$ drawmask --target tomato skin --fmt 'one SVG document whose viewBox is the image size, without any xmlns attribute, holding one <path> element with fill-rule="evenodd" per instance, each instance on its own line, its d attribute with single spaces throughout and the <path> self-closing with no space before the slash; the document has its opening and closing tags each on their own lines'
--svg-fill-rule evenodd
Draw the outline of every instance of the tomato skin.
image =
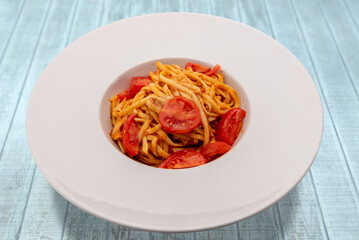
<svg viewBox="0 0 359 240">
<path fill-rule="evenodd" d="M 206 159 L 199 153 L 193 150 L 182 150 L 172 154 L 165 160 L 159 165 L 159 168 L 173 169 L 188 168 L 199 166 L 204 164 L 207 163 Z"/>
<path fill-rule="evenodd" d="M 131 92 L 137 94 L 141 89 L 147 85 L 152 82 L 150 76 L 146 76 L 144 77 L 132 77 L 131 80 L 131 84 L 130 88 Z"/>
<path fill-rule="evenodd" d="M 220 65 L 217 64 L 213 67 L 214 68 L 209 71 L 204 73 L 205 75 L 210 76 L 214 75 L 217 71 L 221 68 Z"/>
<path fill-rule="evenodd" d="M 171 133 L 175 133 L 179 134 L 186 133 L 191 131 L 198 126 L 201 122 L 201 116 L 200 111 L 197 105 L 193 101 L 181 96 L 173 97 L 166 101 L 159 115 L 159 120 L 164 130 Z"/>
<path fill-rule="evenodd" d="M 130 88 L 124 91 L 117 94 L 118 99 L 122 101 L 125 97 L 128 100 L 134 98 L 137 93 L 145 86 L 152 82 L 150 76 L 146 76 L 142 77 L 132 77 L 131 79 L 131 83 Z"/>
<path fill-rule="evenodd" d="M 123 92 L 118 93 L 117 95 L 118 99 L 122 101 L 125 97 L 128 100 L 134 98 L 134 97 L 136 94 L 131 92 L 128 88 L 127 90 L 126 90 Z"/>
<path fill-rule="evenodd" d="M 189 62 L 185 65 L 185 69 L 188 69 L 186 68 L 191 67 L 193 71 L 205 74 L 205 75 L 210 76 L 214 75 L 217 71 L 221 68 L 220 65 L 216 64 L 213 68 L 214 69 L 208 68 L 210 67 L 205 67 L 205 66 Z"/>
<path fill-rule="evenodd" d="M 125 122 L 122 133 L 122 143 L 126 153 L 131 157 L 132 157 L 138 154 L 139 150 L 139 145 L 138 132 L 138 128 L 136 123 L 134 119 L 136 114 L 132 113 Z"/>
<path fill-rule="evenodd" d="M 231 146 L 224 142 L 218 141 L 211 143 L 202 148 L 201 152 L 200 152 L 207 161 L 213 160 L 215 158 L 219 157 L 219 156 L 224 154 L 230 150 L 231 148 Z"/>
<path fill-rule="evenodd" d="M 221 141 L 226 143 L 232 146 L 237 137 L 239 132 L 242 128 L 243 124 L 243 119 L 244 119 L 246 115 L 246 111 L 240 108 L 233 108 L 225 113 L 220 120 L 217 126 L 216 133 L 216 138 L 215 136 L 216 141 Z"/>
<path fill-rule="evenodd" d="M 204 73 L 210 71 L 211 69 L 202 65 L 189 62 L 187 64 L 186 62 L 185 69 L 188 69 L 186 68 L 191 67 L 194 72 Z"/>
</svg>

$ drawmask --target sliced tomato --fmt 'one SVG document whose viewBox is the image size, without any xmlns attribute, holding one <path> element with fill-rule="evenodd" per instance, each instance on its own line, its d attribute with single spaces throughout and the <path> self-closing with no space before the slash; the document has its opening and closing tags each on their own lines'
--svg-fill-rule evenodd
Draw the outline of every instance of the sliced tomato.
<svg viewBox="0 0 359 240">
<path fill-rule="evenodd" d="M 187 168 L 199 166 L 204 164 L 207 162 L 205 158 L 199 153 L 193 150 L 182 150 L 172 154 L 165 160 L 159 165 L 159 168 L 174 169 Z"/>
<path fill-rule="evenodd" d="M 200 111 L 196 104 L 193 101 L 181 96 L 176 96 L 166 101 L 159 115 L 159 121 L 165 131 L 172 133 L 186 133 L 191 131 L 198 126 L 201 122 L 201 116 Z"/>
<path fill-rule="evenodd" d="M 138 154 L 139 150 L 138 128 L 134 119 L 136 114 L 132 113 L 125 122 L 122 133 L 122 143 L 126 153 L 131 157 L 132 157 Z"/>
<path fill-rule="evenodd" d="M 201 73 L 204 73 L 210 71 L 211 69 L 202 65 L 189 62 L 187 64 L 186 62 L 185 68 L 188 69 L 186 68 L 191 67 L 193 71 Z"/>
<path fill-rule="evenodd" d="M 213 75 L 221 68 L 220 65 L 216 64 L 212 69 L 208 67 L 206 67 L 202 65 L 189 62 L 185 65 L 186 70 L 189 67 L 191 67 L 193 71 L 205 74 L 205 75 L 209 76 Z"/>
<path fill-rule="evenodd" d="M 131 79 L 131 83 L 130 88 L 124 91 L 117 94 L 117 96 L 121 101 L 125 98 L 128 100 L 134 98 L 137 93 L 145 86 L 152 82 L 150 76 L 147 76 L 143 77 L 132 77 Z"/>
<path fill-rule="evenodd" d="M 224 142 L 218 141 L 206 145 L 200 152 L 203 156 L 203 157 L 209 161 L 214 159 L 224 154 L 230 150 L 231 148 L 231 146 Z"/>
<path fill-rule="evenodd" d="M 212 70 L 211 68 L 211 70 L 204 73 L 205 75 L 209 76 L 213 75 L 221 68 L 220 65 L 219 66 L 218 64 L 214 66 Z"/>
<path fill-rule="evenodd" d="M 146 76 L 144 77 L 132 77 L 131 80 L 131 84 L 130 88 L 131 92 L 135 93 L 136 94 L 145 86 L 152 82 L 150 76 Z"/>
<path fill-rule="evenodd" d="M 135 98 L 133 97 L 137 94 L 136 93 L 132 93 L 129 88 L 128 90 L 126 90 L 123 92 L 118 93 L 117 96 L 121 102 L 125 97 L 127 100 L 130 99 Z"/>
<path fill-rule="evenodd" d="M 243 126 L 243 119 L 244 119 L 246 115 L 246 111 L 240 108 L 233 108 L 225 113 L 221 118 L 217 126 L 216 133 L 216 140 L 224 142 L 230 145 L 234 145 L 233 144 Z"/>
</svg>

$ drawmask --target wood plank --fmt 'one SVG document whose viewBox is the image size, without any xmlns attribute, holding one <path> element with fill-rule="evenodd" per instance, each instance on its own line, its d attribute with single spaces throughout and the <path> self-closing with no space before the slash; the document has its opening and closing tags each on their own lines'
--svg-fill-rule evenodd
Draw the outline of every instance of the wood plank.
<svg viewBox="0 0 359 240">
<path fill-rule="evenodd" d="M 101 26 L 102 24 L 105 0 L 100 1 L 96 0 L 79 0 L 79 6 L 78 4 L 77 14 L 75 14 L 74 21 L 71 31 L 68 37 L 66 45 L 70 44 L 75 41 L 79 38 Z"/>
<path fill-rule="evenodd" d="M 0 9 L 2 10 L 0 16 L 0 34 L 1 38 L 0 45 L 0 63 L 7 47 L 10 41 L 19 19 L 23 10 L 24 5 L 25 1 L 23 0 L 21 1 L 0 1 Z"/>
<path fill-rule="evenodd" d="M 108 24 L 112 22 L 127 18 L 131 16 L 130 12 L 131 8 L 131 1 L 126 0 L 121 2 L 121 4 L 120 5 L 118 1 L 112 0 L 106 0 L 105 3 L 102 22 L 102 25 Z"/>
<path fill-rule="evenodd" d="M 327 72 L 340 72 L 342 67 L 336 63 L 330 63 L 334 58 L 338 61 L 328 41 L 331 37 L 326 35 L 328 28 L 323 24 L 323 18 L 315 2 L 306 1 L 296 2 L 295 5 L 300 4 L 301 8 L 300 15 L 297 8 L 293 13 L 292 3 L 283 4 L 283 2 L 275 1 L 267 1 L 269 10 L 277 39 L 292 51 L 301 61 L 312 75 L 321 94 L 324 111 L 325 126 L 322 144 L 320 151 L 311 169 L 311 180 L 313 183 L 313 189 L 321 207 L 317 212 L 324 217 L 319 224 L 318 229 L 302 228 L 300 226 L 301 222 L 297 222 L 292 228 L 298 231 L 289 235 L 294 237 L 303 236 L 319 238 L 320 235 L 318 231 L 321 227 L 322 234 L 322 238 L 326 238 L 339 237 L 333 234 L 333 229 L 342 222 L 348 223 L 345 216 L 341 215 L 344 212 L 351 212 L 353 215 L 350 220 L 357 221 L 355 215 L 357 215 L 355 207 L 357 200 L 354 192 L 353 195 L 353 183 L 350 176 L 339 140 L 336 135 L 336 129 L 333 124 L 333 116 L 334 105 L 330 103 L 337 100 L 337 96 L 327 94 L 322 88 L 323 84 L 327 84 L 327 77 L 322 73 Z M 307 220 L 311 220 L 310 216 L 317 211 L 313 209 L 303 216 L 307 219 L 305 223 L 310 223 Z M 346 88 L 338 90 L 343 92 L 351 92 L 349 85 Z M 335 208 L 328 200 L 330 199 L 335 200 Z M 350 203 L 343 202 L 343 195 L 349 202 Z M 339 121 L 344 121 L 339 119 L 334 119 L 335 124 Z M 338 79 L 330 81 L 334 84 L 335 80 L 339 84 Z M 289 25 L 282 25 L 285 21 Z M 331 109 L 328 113 L 328 105 Z M 331 89 L 335 91 L 334 85 Z M 304 200 L 299 203 L 306 203 Z M 296 206 L 296 208 L 301 208 L 301 206 Z M 319 57 L 322 62 L 319 62 Z"/>
<path fill-rule="evenodd" d="M 186 233 L 165 233 L 151 232 L 150 235 L 150 239 L 153 240 L 191 240 L 196 239 L 194 233 L 190 232 Z"/>
<path fill-rule="evenodd" d="M 346 8 L 349 15 L 352 19 L 353 20 L 353 24 L 355 25 L 357 32 L 359 32 L 359 1 L 355 0 L 343 0 L 343 2 Z"/>
<path fill-rule="evenodd" d="M 210 5 L 211 13 L 214 15 L 230 19 L 237 21 L 241 21 L 240 20 L 242 17 L 240 12 L 239 1 L 231 0 L 225 0 L 221 1 L 213 0 L 212 1 Z"/>
<path fill-rule="evenodd" d="M 238 2 L 238 10 L 241 17 L 241 21 L 246 24 L 255 28 L 269 35 L 271 35 L 271 31 L 263 0 L 260 1 L 242 0 Z"/>
<path fill-rule="evenodd" d="M 65 221 L 64 231 L 62 239 L 106 239 L 107 237 L 106 231 L 107 227 L 107 222 L 89 214 L 78 208 L 70 203 L 69 204 L 68 209 Z"/>
<path fill-rule="evenodd" d="M 330 35 L 335 47 L 336 51 L 339 56 L 339 60 L 342 64 L 352 87 L 358 100 L 356 107 L 358 110 L 359 106 L 359 38 L 359 31 L 356 27 L 342 2 L 332 1 L 334 0 L 328 0 L 327 2 L 319 1 L 319 7 L 323 15 L 325 24 L 328 28 Z M 357 120 L 359 116 L 347 122 L 351 122 L 351 126 L 348 126 L 344 129 L 339 129 L 340 132 L 339 137 L 343 145 L 343 149 L 348 161 L 348 166 L 353 177 L 357 194 L 359 191 L 359 137 L 355 137 L 358 132 L 359 133 Z M 351 131 L 352 128 L 356 129 L 356 133 Z"/>
<path fill-rule="evenodd" d="M 63 225 L 65 212 L 67 201 L 63 198 L 53 189 L 42 175 L 37 168 L 36 168 L 30 196 L 26 210 L 24 213 L 24 219 L 20 229 L 19 230 L 17 235 L 18 239 L 60 239 L 63 229 Z"/>
<path fill-rule="evenodd" d="M 37 1 L 36 5 L 32 0 L 25 4 L 24 9 L 20 17 L 8 46 L 0 67 L 0 77 L 1 75 L 0 88 L 1 103 L 0 124 L 3 126 L 9 126 L 12 120 L 13 114 L 18 103 L 18 99 L 21 92 L 23 81 L 27 77 L 29 66 L 31 65 L 39 40 L 41 34 L 48 15 L 47 15 L 50 4 L 46 1 Z M 4 132 L 1 132 L 0 146 L 5 146 L 1 151 L 0 166 L 0 239 L 13 239 L 16 235 L 21 224 L 23 211 L 25 207 L 29 188 L 33 174 L 33 168 L 34 164 L 27 148 L 24 125 L 25 113 L 20 122 L 13 120 L 12 125 L 20 130 L 11 134 L 7 140 L 7 145 L 3 145 L 5 140 Z M 30 35 L 24 39 L 24 34 Z M 38 12 L 34 17 L 33 12 Z M 23 111 L 24 114 L 26 107 Z"/>
<path fill-rule="evenodd" d="M 325 1 L 319 1 L 321 10 L 325 18 L 326 25 L 329 27 L 331 37 L 334 41 L 337 48 L 342 61 L 353 83 L 357 97 L 359 90 L 359 44 L 359 29 L 356 24 L 349 11 L 356 8 L 351 7 L 356 5 L 352 3 L 350 9 L 345 6 L 344 2 L 331 0 Z M 359 2 L 357 1 L 357 11 L 359 11 Z M 354 143 L 350 145 L 358 146 L 359 145 Z M 359 149 L 356 149 L 356 153 L 359 153 Z"/>
<path fill-rule="evenodd" d="M 213 12 L 213 8 L 212 3 L 206 0 L 197 0 L 195 1 L 183 1 L 182 4 L 182 10 L 188 12 L 202 13 L 206 14 L 210 14 Z"/>
<path fill-rule="evenodd" d="M 316 2 L 307 2 L 293 4 L 297 14 L 298 22 L 302 25 L 302 29 L 308 48 L 312 54 L 312 58 L 317 70 L 317 74 L 321 84 L 322 91 L 326 98 L 330 111 L 330 115 L 334 124 L 334 133 L 340 140 L 339 148 L 344 154 L 343 163 L 346 167 L 341 172 L 346 178 L 335 181 L 331 178 L 330 180 L 325 172 L 318 176 L 318 178 L 325 178 L 333 185 L 318 185 L 318 196 L 325 204 L 323 210 L 330 237 L 340 237 L 343 228 L 349 231 L 345 239 L 355 239 L 358 235 L 359 226 L 358 205 L 358 179 L 356 175 L 359 168 L 359 159 L 357 154 L 358 146 L 354 146 L 359 142 L 352 136 L 358 136 L 359 132 L 358 124 L 359 118 L 359 102 L 351 81 L 351 76 L 348 72 L 345 64 L 342 59 L 323 15 L 320 5 Z M 308 14 L 313 15 L 312 20 L 316 22 L 316 26 L 309 26 Z M 339 194 L 331 194 L 334 192 Z"/>
<path fill-rule="evenodd" d="M 237 226 L 237 223 L 235 223 L 230 225 L 218 228 L 211 230 L 196 232 L 196 238 L 194 239 L 201 240 L 219 239 L 228 240 L 238 240 L 239 238 L 239 234 Z"/>
<path fill-rule="evenodd" d="M 154 13 L 158 12 L 159 7 L 159 3 L 160 4 L 158 0 L 137 0 L 135 4 L 131 4 L 130 13 L 130 15 L 131 17 L 141 15 Z"/>
<path fill-rule="evenodd" d="M 0 121 L 0 149 L 2 149 L 11 123 L 15 107 L 17 105 L 23 82 L 28 70 L 28 67 L 31 63 L 33 54 L 38 42 L 38 35 L 41 30 L 41 25 L 46 13 L 40 11 L 49 4 L 43 4 L 40 6 L 37 4 L 33 5 L 31 1 L 24 6 L 25 8 L 20 17 L 12 35 L 11 40 L 7 46 L 6 50 L 2 57 L 0 68 L 0 78 L 1 76 L 0 87 L 1 90 L 0 95 L 1 102 Z M 39 12 L 36 16 L 32 15 L 32 11 Z M 27 28 L 32 25 L 34 28 Z M 22 37 L 26 34 L 26 38 Z"/>
<path fill-rule="evenodd" d="M 281 234 L 279 230 L 279 226 L 275 220 L 275 216 L 274 212 L 275 210 L 275 206 L 267 209 L 254 216 L 247 219 L 238 223 L 239 233 L 239 239 L 263 240 L 272 239 L 281 239 Z"/>
<path fill-rule="evenodd" d="M 108 233 L 108 239 L 111 240 L 146 240 L 150 239 L 150 233 L 148 232 L 135 229 L 126 227 L 123 226 L 110 223 Z"/>
<path fill-rule="evenodd" d="M 289 239 L 293 238 L 302 239 L 327 239 L 325 227 L 322 220 L 318 202 L 316 200 L 315 194 L 316 194 L 311 177 L 310 171 L 303 179 L 300 184 L 278 203 L 280 216 L 281 215 L 284 239 Z"/>
<path fill-rule="evenodd" d="M 184 9 L 182 7 L 181 1 L 174 1 L 162 0 L 158 0 L 158 12 L 177 12 L 184 11 Z"/>
</svg>

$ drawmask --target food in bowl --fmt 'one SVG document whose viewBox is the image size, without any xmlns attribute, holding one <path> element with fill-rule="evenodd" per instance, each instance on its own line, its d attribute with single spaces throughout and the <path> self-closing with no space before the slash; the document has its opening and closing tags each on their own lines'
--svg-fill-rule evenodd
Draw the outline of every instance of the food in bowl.
<svg viewBox="0 0 359 240">
<path fill-rule="evenodd" d="M 239 107 L 241 103 L 238 93 L 232 88 L 224 83 L 224 75 L 219 71 L 221 66 L 217 65 L 211 68 L 199 64 L 188 62 L 184 68 L 177 65 L 167 65 L 157 62 L 157 72 L 150 72 L 148 76 L 138 76 L 132 78 L 130 88 L 112 97 L 111 101 L 111 120 L 113 127 L 110 133 L 111 138 L 119 147 L 121 151 L 136 160 L 148 165 L 161 168 L 174 169 L 196 167 L 209 162 L 228 152 L 240 133 L 243 125 L 243 121 L 247 112 Z"/>
</svg>

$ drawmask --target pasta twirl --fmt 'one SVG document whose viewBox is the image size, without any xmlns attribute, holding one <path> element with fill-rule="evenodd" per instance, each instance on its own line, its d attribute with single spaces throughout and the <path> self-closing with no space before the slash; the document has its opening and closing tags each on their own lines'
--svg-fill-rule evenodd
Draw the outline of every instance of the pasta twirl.
<svg viewBox="0 0 359 240">
<path fill-rule="evenodd" d="M 196 71 L 190 67 L 183 69 L 177 65 L 167 65 L 157 62 L 157 72 L 150 72 L 150 81 L 131 99 L 125 98 L 121 99 L 117 96 L 112 97 L 111 102 L 111 120 L 113 128 L 110 134 L 112 139 L 117 143 L 122 152 L 126 153 L 121 141 L 123 136 L 123 127 L 130 114 L 135 114 L 135 121 L 138 131 L 137 135 L 139 144 L 139 151 L 137 155 L 132 158 L 152 166 L 158 166 L 172 153 L 185 149 L 192 149 L 198 152 L 206 145 L 215 141 L 216 129 L 219 120 L 228 110 L 240 107 L 240 99 L 236 91 L 232 88 L 224 83 L 224 76 L 218 72 L 210 76 Z M 166 101 L 175 97 L 183 97 L 193 101 L 199 110 L 201 123 L 191 131 L 182 134 L 178 134 L 166 132 L 160 122 L 159 116 L 163 108 Z"/>
</svg>

